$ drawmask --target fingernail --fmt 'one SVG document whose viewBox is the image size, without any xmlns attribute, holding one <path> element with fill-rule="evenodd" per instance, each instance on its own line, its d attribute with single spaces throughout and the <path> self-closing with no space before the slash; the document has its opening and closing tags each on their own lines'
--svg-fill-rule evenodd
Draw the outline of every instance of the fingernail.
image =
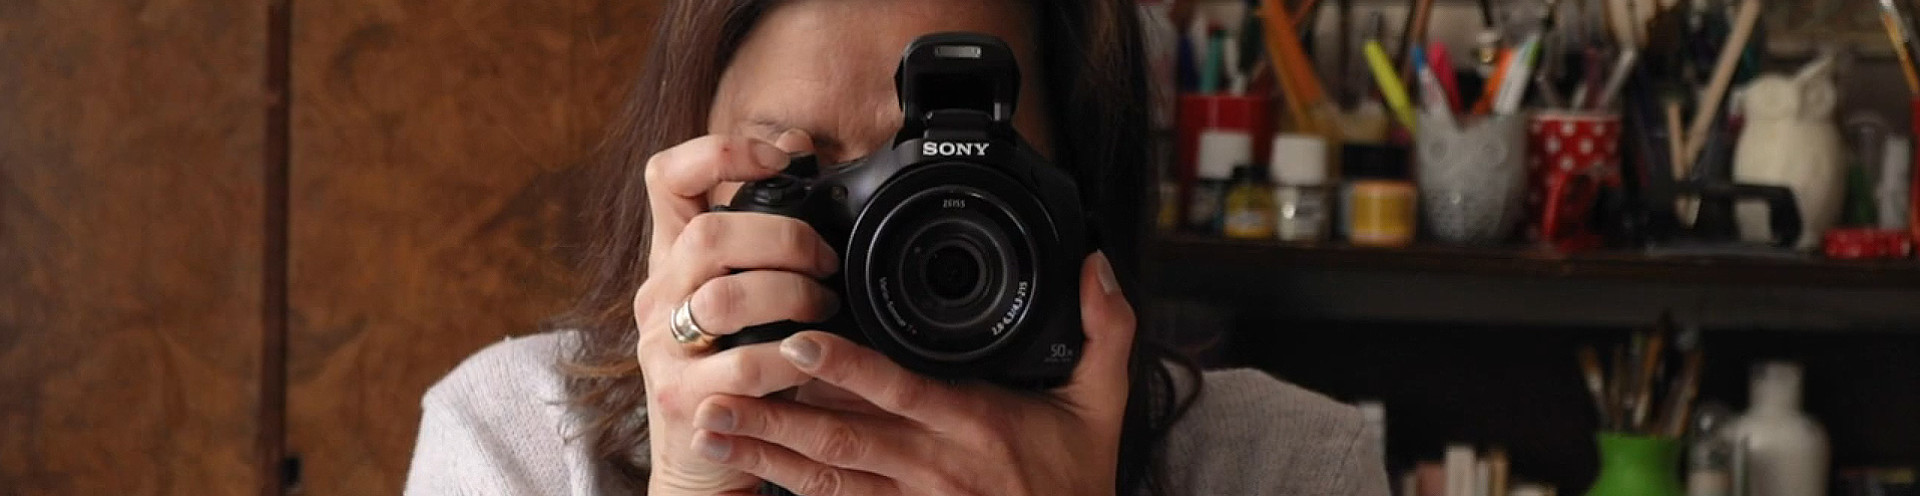
<svg viewBox="0 0 1920 496">
<path fill-rule="evenodd" d="M 1109 260 L 1103 253 L 1097 251 L 1094 256 L 1097 258 L 1097 276 L 1102 287 L 1103 293 L 1110 296 L 1119 290 L 1119 285 Z"/>
<path fill-rule="evenodd" d="M 732 433 L 736 428 L 736 417 L 733 411 L 726 407 L 715 404 L 708 406 L 702 413 L 699 423 L 701 428 L 711 431 L 725 433 Z"/>
<path fill-rule="evenodd" d="M 752 147 L 752 153 L 757 165 L 770 169 L 783 169 L 788 164 L 789 156 L 787 152 L 768 142 L 754 141 Z"/>
<path fill-rule="evenodd" d="M 806 369 L 812 369 L 817 365 L 821 351 L 818 343 L 812 339 L 804 337 L 790 337 L 782 342 L 781 347 L 782 354 L 795 364 Z"/>
<path fill-rule="evenodd" d="M 714 461 L 725 461 L 730 454 L 732 444 L 730 440 L 717 435 L 695 435 L 695 448 L 702 456 Z"/>
</svg>

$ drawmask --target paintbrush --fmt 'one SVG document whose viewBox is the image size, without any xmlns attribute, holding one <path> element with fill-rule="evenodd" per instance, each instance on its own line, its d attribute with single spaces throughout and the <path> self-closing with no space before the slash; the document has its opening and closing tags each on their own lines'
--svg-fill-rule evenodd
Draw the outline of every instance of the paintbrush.
<svg viewBox="0 0 1920 496">
<path fill-rule="evenodd" d="M 1264 18 L 1267 55 L 1272 58 L 1282 87 L 1287 94 L 1286 102 L 1298 129 L 1308 132 L 1336 138 L 1337 129 L 1331 124 L 1332 111 L 1319 78 L 1301 44 L 1299 35 L 1280 0 L 1262 0 L 1260 13 Z"/>
<path fill-rule="evenodd" d="M 1622 421 L 1627 417 L 1626 412 L 1623 407 L 1625 395 L 1624 388 L 1628 371 L 1626 352 L 1624 346 L 1616 345 L 1612 351 L 1611 371 L 1608 391 L 1608 399 L 1609 421 L 1606 429 L 1613 431 L 1621 431 L 1625 429 Z"/>
<path fill-rule="evenodd" d="M 1577 354 L 1584 382 L 1599 414 L 1600 425 L 1604 426 L 1612 424 L 1611 415 L 1607 406 L 1608 401 L 1604 373 L 1597 350 L 1592 345 L 1582 345 Z"/>
<path fill-rule="evenodd" d="M 1645 433 L 1647 417 L 1652 406 L 1656 372 L 1664 352 L 1665 340 L 1665 332 L 1655 332 L 1647 337 L 1644 350 L 1640 355 L 1639 373 L 1636 378 L 1634 406 L 1632 422 L 1635 431 Z"/>
<path fill-rule="evenodd" d="M 1880 0 L 1881 17 L 1891 43 L 1897 63 L 1901 69 L 1911 95 L 1920 96 L 1920 74 L 1917 73 L 1909 46 L 1912 41 L 1912 33 L 1907 31 L 1901 18 L 1901 14 L 1892 0 Z"/>
<path fill-rule="evenodd" d="M 1292 13 L 1292 21 L 1297 29 L 1304 27 L 1304 25 L 1313 15 L 1317 10 L 1319 0 L 1304 0 Z"/>
<path fill-rule="evenodd" d="M 1660 427 L 1662 434 L 1669 437 L 1679 437 L 1685 434 L 1692 413 L 1693 403 L 1697 396 L 1700 377 L 1703 364 L 1703 353 L 1697 349 L 1686 352 L 1682 371 L 1675 379 L 1664 408 L 1663 418 Z"/>
<path fill-rule="evenodd" d="M 1705 98 L 1697 108 L 1693 119 L 1686 133 L 1686 146 L 1683 157 L 1698 157 L 1705 146 L 1707 133 L 1717 118 L 1720 111 L 1739 61 L 1749 42 L 1760 17 L 1761 9 L 1760 0 L 1743 0 L 1737 15 L 1733 30 L 1722 49 L 1705 93 Z"/>
</svg>

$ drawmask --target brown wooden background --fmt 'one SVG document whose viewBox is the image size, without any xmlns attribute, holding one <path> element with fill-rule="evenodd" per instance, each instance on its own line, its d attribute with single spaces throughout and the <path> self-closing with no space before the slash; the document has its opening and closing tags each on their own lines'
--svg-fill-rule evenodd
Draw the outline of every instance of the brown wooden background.
<svg viewBox="0 0 1920 496">
<path fill-rule="evenodd" d="M 567 247 L 575 238 L 573 204 L 584 182 L 574 171 L 590 152 L 639 64 L 658 0 L 458 1 L 18 0 L 0 2 L 0 494 L 271 494 L 280 492 L 279 453 L 300 459 L 304 494 L 397 494 L 412 450 L 420 393 L 464 356 L 504 336 L 532 332 L 575 292 Z"/>
</svg>

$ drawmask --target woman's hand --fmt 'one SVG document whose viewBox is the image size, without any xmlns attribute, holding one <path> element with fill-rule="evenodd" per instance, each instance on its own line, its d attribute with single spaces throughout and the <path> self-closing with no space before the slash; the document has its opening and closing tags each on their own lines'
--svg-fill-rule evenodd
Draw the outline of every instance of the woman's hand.
<svg viewBox="0 0 1920 496">
<path fill-rule="evenodd" d="M 668 329 L 669 314 L 685 303 L 704 332 L 724 336 L 751 325 L 786 320 L 813 322 L 826 320 L 838 306 L 837 297 L 817 280 L 837 271 L 837 254 L 805 223 L 796 219 L 756 213 L 724 212 L 704 213 L 730 183 L 771 177 L 788 164 L 788 151 L 808 146 L 804 133 L 790 132 L 779 139 L 782 146 L 746 137 L 712 135 L 691 140 L 653 156 L 646 167 L 652 231 L 648 277 L 635 294 L 633 309 L 639 333 L 636 353 L 645 381 L 652 471 L 648 495 L 711 494 L 752 489 L 760 479 L 699 456 L 691 447 L 694 408 L 701 399 L 717 394 L 757 397 L 794 387 L 813 379 L 786 360 L 772 344 L 749 345 L 717 352 L 689 350 L 674 339 Z"/>
<path fill-rule="evenodd" d="M 866 400 L 879 410 L 867 415 L 777 399 L 723 393 L 707 398 L 698 409 L 692 447 L 707 458 L 809 496 L 913 494 L 1048 495 L 1114 495 L 1120 433 L 1129 389 L 1128 364 L 1136 322 L 1103 254 L 1094 254 L 1085 261 L 1081 277 L 1081 315 L 1088 342 L 1069 384 L 1047 393 L 1019 392 L 984 384 L 948 385 L 905 370 L 880 353 L 828 333 L 804 332 L 783 340 L 779 351 L 801 371 Z"/>
</svg>

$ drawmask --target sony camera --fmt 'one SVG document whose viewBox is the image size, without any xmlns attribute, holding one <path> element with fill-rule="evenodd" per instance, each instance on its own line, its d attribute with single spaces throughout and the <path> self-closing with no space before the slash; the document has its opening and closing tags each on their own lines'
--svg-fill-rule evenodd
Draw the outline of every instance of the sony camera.
<svg viewBox="0 0 1920 496">
<path fill-rule="evenodd" d="M 1012 127 L 1021 78 L 1012 51 L 998 38 L 974 33 L 938 33 L 920 37 L 907 47 L 894 78 L 905 121 L 887 149 L 856 161 L 823 167 L 813 156 L 797 156 L 780 176 L 746 184 L 722 210 L 769 213 L 801 219 L 818 231 L 842 258 L 842 270 L 826 283 L 842 296 L 842 309 L 826 323 L 779 322 L 751 327 L 720 341 L 720 347 L 776 340 L 806 328 L 834 332 L 881 351 L 907 368 L 945 379 L 981 379 L 1016 387 L 1047 388 L 1065 383 L 1078 360 L 1084 340 L 1078 308 L 1079 270 L 1089 251 L 1089 224 L 1072 177 L 1037 153 Z"/>
</svg>

